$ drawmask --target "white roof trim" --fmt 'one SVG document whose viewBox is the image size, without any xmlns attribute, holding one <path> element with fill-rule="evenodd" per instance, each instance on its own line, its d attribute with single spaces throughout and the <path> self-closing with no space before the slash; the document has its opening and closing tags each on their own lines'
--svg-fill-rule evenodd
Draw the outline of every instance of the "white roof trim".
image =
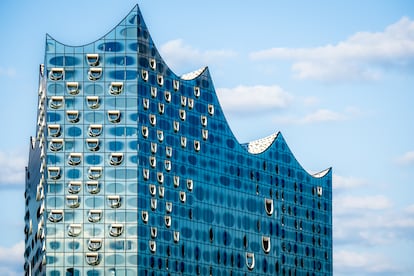
<svg viewBox="0 0 414 276">
<path fill-rule="evenodd" d="M 269 148 L 269 147 L 274 141 L 277 137 L 279 133 L 280 132 L 278 132 L 264 138 L 259 139 L 248 143 L 248 152 L 252 154 L 258 154 L 263 152 L 267 149 Z"/>
<path fill-rule="evenodd" d="M 208 67 L 203 67 L 195 71 L 185 74 L 183 74 L 180 78 L 184 80 L 191 80 L 197 77 L 202 74 L 202 72 Z"/>
</svg>

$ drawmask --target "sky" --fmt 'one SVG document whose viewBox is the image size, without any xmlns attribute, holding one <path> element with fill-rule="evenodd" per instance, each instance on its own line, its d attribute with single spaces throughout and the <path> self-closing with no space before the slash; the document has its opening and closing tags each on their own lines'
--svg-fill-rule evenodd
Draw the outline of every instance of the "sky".
<svg viewBox="0 0 414 276">
<path fill-rule="evenodd" d="M 155 43 L 170 68 L 179 75 L 208 66 L 227 119 L 237 139 L 242 143 L 261 138 L 280 130 L 298 160 L 308 172 L 314 173 L 329 167 L 333 167 L 333 207 L 334 275 L 414 275 L 414 154 L 414 2 L 409 0 L 287 1 L 241 1 L 231 0 L 189 1 L 140 0 L 138 4 Z M 2 0 L 0 4 L 0 78 L 1 85 L 0 117 L 3 118 L 0 139 L 0 193 L 2 197 L 0 240 L 0 275 L 21 275 L 23 267 L 24 237 L 24 169 L 28 161 L 29 137 L 35 135 L 39 63 L 43 63 L 46 32 L 67 45 L 83 45 L 102 37 L 124 18 L 137 2 L 130 0 L 117 1 L 101 0 L 73 0 L 64 3 L 48 0 Z"/>
</svg>

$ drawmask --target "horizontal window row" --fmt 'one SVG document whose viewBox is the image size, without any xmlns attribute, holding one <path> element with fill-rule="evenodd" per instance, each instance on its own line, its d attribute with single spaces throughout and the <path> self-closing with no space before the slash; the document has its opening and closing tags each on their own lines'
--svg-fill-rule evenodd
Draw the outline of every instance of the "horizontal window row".
<svg viewBox="0 0 414 276">
<path fill-rule="evenodd" d="M 96 180 L 100 178 L 102 174 L 103 168 L 101 167 L 90 167 L 88 170 L 88 178 L 92 180 Z M 59 167 L 55 167 L 51 166 L 49 167 L 48 168 L 48 178 L 52 180 L 57 180 L 61 178 L 61 168 Z"/>
<path fill-rule="evenodd" d="M 67 230 L 67 232 L 68 236 L 72 237 L 76 237 L 80 235 L 82 232 L 82 224 L 78 224 L 74 223 L 75 224 L 69 224 Z M 109 226 L 109 235 L 112 237 L 117 237 L 123 234 L 124 226 L 121 224 L 115 223 Z"/>
</svg>

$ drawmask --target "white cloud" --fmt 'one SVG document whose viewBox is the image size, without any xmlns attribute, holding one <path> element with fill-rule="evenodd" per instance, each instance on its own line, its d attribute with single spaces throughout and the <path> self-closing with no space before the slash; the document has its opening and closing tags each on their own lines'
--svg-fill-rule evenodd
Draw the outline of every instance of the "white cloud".
<svg viewBox="0 0 414 276">
<path fill-rule="evenodd" d="M 396 159 L 397 163 L 403 165 L 408 165 L 413 164 L 414 166 L 414 151 L 408 151 L 401 156 Z"/>
<path fill-rule="evenodd" d="M 0 76 L 12 77 L 16 76 L 16 70 L 12 68 L 6 68 L 0 67 Z"/>
<path fill-rule="evenodd" d="M 235 51 L 229 50 L 210 50 L 202 51 L 184 43 L 183 39 L 176 39 L 168 42 L 164 44 L 160 47 L 160 51 L 166 62 L 170 66 L 175 70 L 188 70 L 189 67 L 191 70 L 198 69 L 197 67 L 202 67 L 214 63 L 233 58 L 237 55 Z"/>
<path fill-rule="evenodd" d="M 278 86 L 266 86 L 259 85 L 255 86 L 238 86 L 234 88 L 221 88 L 217 89 L 217 93 L 223 108 L 227 111 L 239 111 L 247 114 L 246 111 L 259 111 L 284 108 L 288 106 L 293 101 L 293 96 Z"/>
<path fill-rule="evenodd" d="M 24 261 L 24 241 L 20 241 L 20 242 L 8 248 L 4 247 L 0 247 L 0 274 L 8 276 L 21 275 Z"/>
<path fill-rule="evenodd" d="M 398 272 L 397 268 L 393 265 L 388 257 L 381 255 L 377 253 L 365 252 L 361 252 L 346 250 L 339 250 L 334 252 L 334 274 L 339 273 L 361 273 L 357 275 L 363 275 L 367 273 L 385 273 Z"/>
<path fill-rule="evenodd" d="M 25 168 L 27 160 L 26 157 L 23 157 L 22 154 L 15 152 L 0 152 L 0 187 L 3 185 L 20 184 L 24 185 Z"/>
<path fill-rule="evenodd" d="M 335 174 L 333 174 L 333 182 L 332 180 L 333 185 L 333 189 L 349 189 L 358 187 L 366 185 L 367 183 L 365 180 L 356 178 L 354 177 L 346 177 Z"/>
<path fill-rule="evenodd" d="M 397 22 L 386 27 L 383 32 L 358 32 L 347 39 L 334 45 L 329 45 L 313 48 L 273 48 L 252 53 L 250 57 L 254 60 L 285 59 L 293 60 L 292 70 L 297 78 L 304 79 L 313 79 L 326 81 L 349 80 L 374 80 L 380 78 L 383 71 L 389 68 L 404 68 L 414 63 L 414 22 L 408 18 L 404 17 Z"/>
<path fill-rule="evenodd" d="M 319 109 L 314 112 L 307 115 L 301 119 L 301 123 L 310 123 L 319 122 L 334 121 L 338 121 L 345 120 L 346 117 L 342 114 L 331 110 L 325 109 Z"/>
<path fill-rule="evenodd" d="M 392 202 L 386 196 L 382 195 L 357 196 L 350 195 L 345 195 L 347 196 L 342 196 L 335 198 L 334 202 L 334 206 L 337 212 L 347 212 L 351 211 L 352 212 L 356 209 L 368 211 L 369 210 L 382 210 L 390 208 L 392 206 Z"/>
</svg>

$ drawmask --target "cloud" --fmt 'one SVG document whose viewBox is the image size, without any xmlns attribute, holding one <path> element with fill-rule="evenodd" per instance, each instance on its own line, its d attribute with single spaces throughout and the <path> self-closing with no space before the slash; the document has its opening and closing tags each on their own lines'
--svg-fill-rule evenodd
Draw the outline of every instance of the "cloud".
<svg viewBox="0 0 414 276">
<path fill-rule="evenodd" d="M 240 111 L 247 115 L 247 111 L 255 111 L 253 112 L 272 110 L 285 108 L 290 105 L 294 97 L 278 86 L 265 86 L 261 85 L 253 86 L 245 86 L 241 85 L 234 88 L 221 88 L 217 89 L 217 93 L 223 108 L 227 111 Z"/>
<path fill-rule="evenodd" d="M 5 185 L 24 184 L 25 178 L 25 166 L 27 165 L 27 161 L 26 157 L 23 157 L 22 154 L 14 152 L 0 152 L 0 188 Z"/>
<path fill-rule="evenodd" d="M 390 262 L 388 257 L 381 255 L 377 253 L 365 252 L 361 252 L 346 250 L 339 250 L 334 252 L 334 274 L 341 273 L 352 273 L 352 275 L 361 275 L 381 273 L 396 273 L 400 271 Z"/>
<path fill-rule="evenodd" d="M 16 76 L 16 70 L 13 68 L 6 68 L 0 67 L 0 77 L 2 76 L 11 77 L 9 78 Z"/>
<path fill-rule="evenodd" d="M 303 79 L 311 79 L 325 81 L 372 80 L 380 79 L 383 72 L 390 68 L 405 69 L 414 64 L 414 22 L 407 17 L 403 17 L 397 22 L 386 27 L 383 32 L 358 32 L 347 39 L 334 45 L 327 45 L 314 48 L 275 48 L 254 52 L 250 54 L 250 59 L 257 60 L 286 59 L 293 61 L 292 70 L 296 78 Z"/>
<path fill-rule="evenodd" d="M 7 247 L 0 247 L 0 274 L 2 275 L 9 276 L 22 275 L 22 271 L 24 260 L 23 255 L 24 257 L 24 241 L 21 241 L 11 247 L 5 248 Z"/>
<path fill-rule="evenodd" d="M 366 211 L 371 210 L 382 210 L 390 208 L 392 205 L 391 201 L 387 197 L 383 195 L 356 196 L 350 195 L 345 196 L 337 197 L 334 202 L 334 206 L 339 212 L 344 211 L 348 212 L 352 210 L 358 209 Z"/>
<path fill-rule="evenodd" d="M 194 70 L 194 67 L 202 67 L 214 63 L 233 58 L 238 54 L 231 50 L 210 50 L 202 51 L 184 43 L 183 39 L 176 39 L 167 42 L 160 47 L 160 51 L 162 55 L 168 64 L 173 68 L 180 70 L 184 69 L 185 70 Z"/>
<path fill-rule="evenodd" d="M 363 186 L 367 184 L 367 183 L 365 180 L 356 178 L 354 177 L 346 177 L 335 174 L 333 174 L 333 182 L 332 180 L 333 185 L 333 189 L 349 189 Z"/>
<path fill-rule="evenodd" d="M 401 165 L 414 165 L 414 151 L 408 151 L 401 156 L 396 159 L 397 163 Z"/>
</svg>

